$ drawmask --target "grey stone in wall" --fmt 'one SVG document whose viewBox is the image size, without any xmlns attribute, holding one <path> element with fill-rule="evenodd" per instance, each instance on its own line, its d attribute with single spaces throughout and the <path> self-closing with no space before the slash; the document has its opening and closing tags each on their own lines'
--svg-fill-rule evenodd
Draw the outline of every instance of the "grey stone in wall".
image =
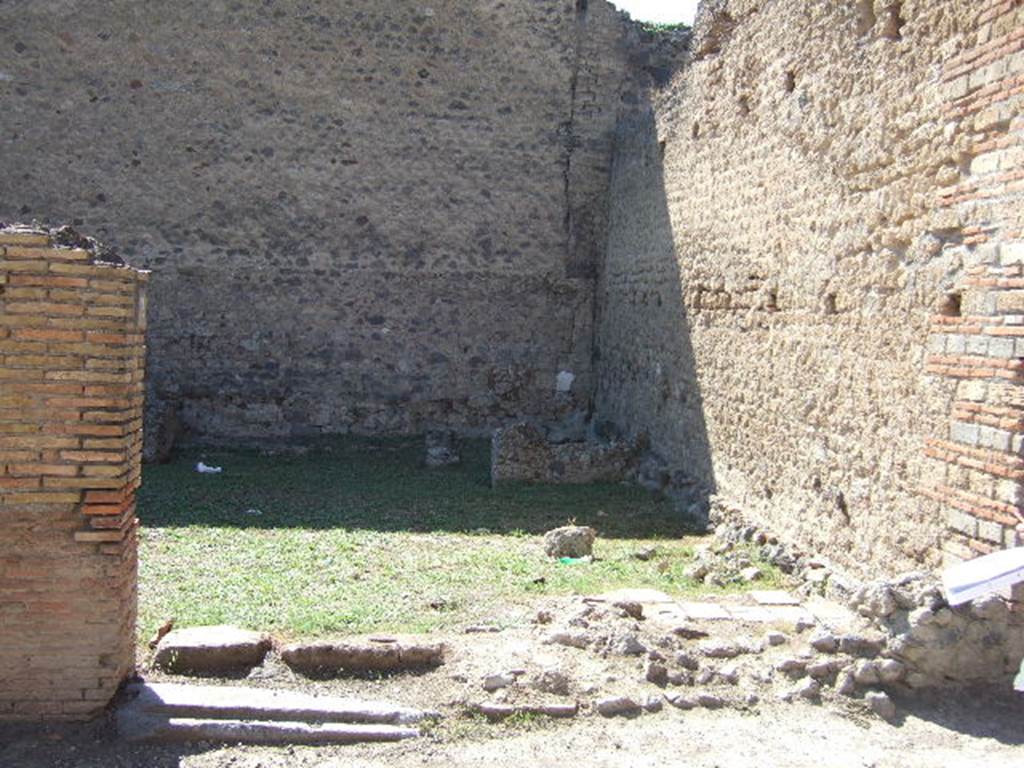
<svg viewBox="0 0 1024 768">
<path fill-rule="evenodd" d="M 520 416 L 555 419 L 590 405 L 594 262 L 603 247 L 603 217 L 614 120 L 627 70 L 622 44 L 626 25 L 609 4 L 596 0 L 582 14 L 573 0 L 377 1 L 279 0 L 273 3 L 14 0 L 0 4 L 0 131 L 3 143 L 0 219 L 72 222 L 118 248 L 134 264 L 151 269 L 150 414 L 173 402 L 191 433 L 226 438 L 347 431 L 408 433 L 437 423 L 479 433 Z M 555 391 L 561 370 L 575 374 L 571 392 Z"/>
</svg>

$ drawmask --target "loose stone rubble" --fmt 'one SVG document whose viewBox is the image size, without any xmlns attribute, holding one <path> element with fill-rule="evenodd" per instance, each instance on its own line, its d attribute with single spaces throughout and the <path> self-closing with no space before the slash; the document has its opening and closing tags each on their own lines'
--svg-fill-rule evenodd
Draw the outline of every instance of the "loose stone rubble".
<svg viewBox="0 0 1024 768">
<path fill-rule="evenodd" d="M 546 532 L 544 539 L 544 551 L 550 557 L 562 558 L 560 557 L 579 558 L 591 556 L 596 538 L 596 532 L 593 528 L 584 526 L 565 526 Z"/>
<path fill-rule="evenodd" d="M 870 635 L 842 636 L 821 635 L 811 642 L 816 651 L 884 659 L 877 666 L 863 664 L 851 673 L 858 684 L 902 683 L 911 688 L 922 688 L 1008 682 L 1024 658 L 1024 612 L 1012 610 L 1011 603 L 996 594 L 955 608 L 948 605 L 937 577 L 924 571 L 860 584 L 822 560 L 790 548 L 744 521 L 738 510 L 719 503 L 713 506 L 711 515 L 718 543 L 713 546 L 728 562 L 732 548 L 744 541 L 760 545 L 760 555 L 802 583 L 799 591 L 806 595 L 823 595 L 852 609 L 873 629 Z M 712 566 L 701 560 L 695 568 L 704 568 L 710 576 Z M 718 581 L 728 581 L 716 574 Z"/>
</svg>

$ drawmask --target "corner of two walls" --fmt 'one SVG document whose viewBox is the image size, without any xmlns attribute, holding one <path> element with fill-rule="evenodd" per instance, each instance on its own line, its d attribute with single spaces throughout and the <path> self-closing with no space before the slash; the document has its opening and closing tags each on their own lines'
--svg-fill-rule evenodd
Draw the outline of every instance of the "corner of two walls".
<svg viewBox="0 0 1024 768">
<path fill-rule="evenodd" d="M 691 47 L 671 82 L 621 117 L 611 185 L 608 248 L 599 274 L 596 413 L 634 434 L 644 432 L 693 496 L 718 496 L 789 540 L 861 574 L 926 568 L 1012 544 L 1022 488 L 1021 303 L 1021 100 L 1024 10 L 1013 0 L 893 3 L 816 5 L 734 0 L 704 4 Z"/>
</svg>

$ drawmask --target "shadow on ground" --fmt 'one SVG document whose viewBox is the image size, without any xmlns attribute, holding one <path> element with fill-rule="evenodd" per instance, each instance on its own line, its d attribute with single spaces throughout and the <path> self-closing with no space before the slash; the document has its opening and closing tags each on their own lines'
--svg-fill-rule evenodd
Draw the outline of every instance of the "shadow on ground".
<svg viewBox="0 0 1024 768">
<path fill-rule="evenodd" d="M 489 444 L 483 440 L 466 441 L 462 446 L 463 464 L 434 470 L 422 466 L 423 441 L 411 438 L 373 439 L 346 437 L 320 441 L 300 456 L 287 451 L 268 456 L 255 450 L 192 450 L 179 453 L 169 465 L 146 465 L 138 509 L 143 525 L 158 527 L 201 526 L 243 528 L 339 528 L 382 531 L 538 534 L 571 521 L 596 527 L 604 538 L 671 538 L 701 532 L 696 525 L 685 520 L 670 501 L 630 484 L 600 484 L 576 486 L 509 484 L 491 489 L 489 474 Z M 223 468 L 220 474 L 200 474 L 195 467 L 198 461 Z"/>
<path fill-rule="evenodd" d="M 910 715 L 932 723 L 942 728 L 979 739 L 990 739 L 1005 745 L 1024 746 L 1024 730 L 1021 725 L 1024 714 L 1024 696 L 989 686 L 975 688 L 927 691 L 913 697 L 896 697 L 902 721 Z M 1020 765 L 1024 766 L 1024 750 L 1022 750 Z"/>
</svg>

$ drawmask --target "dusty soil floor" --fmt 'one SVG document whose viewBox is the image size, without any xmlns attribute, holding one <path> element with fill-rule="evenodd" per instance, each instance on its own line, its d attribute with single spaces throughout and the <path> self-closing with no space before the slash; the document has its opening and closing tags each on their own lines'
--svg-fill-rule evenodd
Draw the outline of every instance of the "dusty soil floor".
<svg viewBox="0 0 1024 768">
<path fill-rule="evenodd" d="M 346 768 L 433 766 L 486 766 L 492 768 L 535 766 L 558 768 L 582 761 L 588 766 L 692 766 L 696 768 L 822 768 L 1018 768 L 1024 764 L 1024 707 L 1008 698 L 941 695 L 926 704 L 916 704 L 896 726 L 806 704 L 769 704 L 756 715 L 730 710 L 680 712 L 673 709 L 628 720 L 595 718 L 530 726 L 477 725 L 460 738 L 434 737 L 393 745 L 362 747 L 220 747 L 208 745 L 146 747 L 126 745 L 114 741 L 107 724 L 0 732 L 0 762 L 5 768 L 167 768 L 283 768 L 287 767 Z"/>
<path fill-rule="evenodd" d="M 645 618 L 639 622 L 609 601 L 564 598 L 538 603 L 535 621 L 494 633 L 431 635 L 449 644 L 448 663 L 432 671 L 379 678 L 307 679 L 290 671 L 274 654 L 245 679 L 201 681 L 205 683 L 279 688 L 376 699 L 441 711 L 443 717 L 419 739 L 398 744 L 339 747 L 264 747 L 211 745 L 141 746 L 119 742 L 110 719 L 86 725 L 0 729 L 0 764 L 3 768 L 218 767 L 250 768 L 400 766 L 559 766 L 584 760 L 587 766 L 819 766 L 895 768 L 949 766 L 1024 767 L 1024 702 L 1000 691 L 967 691 L 906 695 L 893 688 L 899 714 L 892 725 L 870 713 L 859 698 L 840 696 L 824 681 L 820 697 L 810 701 L 791 694 L 798 681 L 778 671 L 780 660 L 810 654 L 807 641 L 820 627 L 737 621 L 686 621 L 688 630 L 707 630 L 708 637 L 681 637 L 672 630 L 677 620 L 656 618 L 653 606 L 645 606 Z M 571 721 L 528 716 L 494 724 L 471 712 L 480 703 L 532 704 L 576 701 L 581 713 Z M 597 700 L 610 696 L 629 696 L 638 702 L 661 701 L 661 710 L 628 717 L 604 718 L 594 711 Z M 720 697 L 722 708 L 679 710 L 665 698 L 701 693 Z M 677 675 L 675 683 L 654 683 L 647 679 L 652 654 Z M 483 681 L 490 676 L 511 672 L 515 681 L 500 690 L 484 691 Z M 729 658 L 707 654 L 709 647 L 731 644 L 755 649 Z M 537 684 L 543 673 L 559 672 L 565 685 Z M 677 661 L 680 653 L 699 659 L 699 670 L 687 670 Z M 556 636 L 588 640 L 585 649 L 551 640 Z M 143 667 L 148 681 L 180 680 Z M 765 640 L 771 632 L 786 636 L 775 646 Z M 630 637 L 647 650 L 629 649 L 623 638 Z M 694 679 L 679 682 L 690 671 Z"/>
</svg>

